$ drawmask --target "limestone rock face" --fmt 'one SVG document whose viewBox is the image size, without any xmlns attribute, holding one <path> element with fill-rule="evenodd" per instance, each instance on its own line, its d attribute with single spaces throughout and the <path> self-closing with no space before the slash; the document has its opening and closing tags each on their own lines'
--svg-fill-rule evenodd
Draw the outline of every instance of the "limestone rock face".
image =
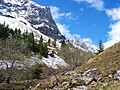
<svg viewBox="0 0 120 90">
<path fill-rule="evenodd" d="M 30 26 L 36 30 L 37 30 L 45 35 L 49 37 L 52 37 L 54 39 L 59 39 L 57 40 L 64 39 L 64 37 L 60 32 L 51 14 L 50 8 L 48 7 L 42 6 L 36 3 L 31 0 L 0 0 L 0 16 L 2 16 L 6 18 L 7 17 L 8 19 L 12 19 L 10 23 L 9 23 L 10 25 L 8 26 L 11 26 L 11 22 L 12 24 L 15 19 L 16 21 L 15 20 L 14 24 L 19 22 L 23 24 L 22 25 L 21 27 L 25 27 L 25 25 Z M 6 20 L 5 24 L 6 23 L 8 24 L 9 20 Z M 19 25 L 17 26 L 13 26 L 17 28 Z"/>
</svg>

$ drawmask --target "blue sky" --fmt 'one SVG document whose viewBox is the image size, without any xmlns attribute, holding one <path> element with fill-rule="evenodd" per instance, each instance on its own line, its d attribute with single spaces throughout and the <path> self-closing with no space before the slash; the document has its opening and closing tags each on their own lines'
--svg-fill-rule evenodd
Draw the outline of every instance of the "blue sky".
<svg viewBox="0 0 120 90">
<path fill-rule="evenodd" d="M 120 40 L 120 0 L 32 0 L 39 4 L 45 6 L 50 6 L 53 17 L 55 20 L 59 29 L 60 29 L 61 33 L 63 34 L 70 39 L 79 39 L 85 41 L 88 45 L 92 45 L 94 48 L 96 44 L 97 45 L 99 39 L 102 39 L 103 43 L 104 41 L 105 48 L 109 47 Z"/>
</svg>

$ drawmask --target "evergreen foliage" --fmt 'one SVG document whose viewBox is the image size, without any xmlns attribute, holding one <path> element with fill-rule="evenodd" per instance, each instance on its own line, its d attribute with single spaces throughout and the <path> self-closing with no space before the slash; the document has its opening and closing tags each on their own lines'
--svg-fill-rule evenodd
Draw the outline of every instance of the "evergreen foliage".
<svg viewBox="0 0 120 90">
<path fill-rule="evenodd" d="M 67 45 L 65 41 L 66 40 L 62 40 L 61 45 L 61 47 L 65 47 Z"/>
<path fill-rule="evenodd" d="M 38 58 L 41 59 L 42 59 L 43 55 L 46 58 L 48 58 L 48 52 L 47 43 L 43 43 L 43 37 L 41 36 L 39 41 L 37 40 L 35 40 L 34 35 L 33 33 L 28 33 L 28 31 L 21 33 L 20 29 L 15 29 L 15 30 L 8 28 L 8 26 L 4 24 L 0 24 L 0 57 L 1 63 L 2 63 L 6 64 L 3 66 L 7 68 L 5 69 L 0 68 L 1 74 L 0 72 L 1 79 L 0 77 L 0 82 L 3 82 L 5 79 L 8 83 L 12 80 L 24 80 L 33 78 L 35 79 L 39 79 L 41 78 L 41 74 L 42 72 L 41 67 L 29 67 L 28 63 L 27 65 L 27 60 L 32 56 L 34 55 L 38 55 Z M 18 66 L 16 65 L 17 63 L 18 65 Z"/>
<path fill-rule="evenodd" d="M 12 38 L 18 39 L 18 41 L 21 40 L 23 40 L 26 44 L 32 53 L 33 51 L 35 55 L 37 54 L 41 54 L 41 56 L 43 56 L 47 57 L 48 53 L 47 44 L 44 44 L 43 42 L 43 38 L 41 35 L 39 42 L 37 43 L 34 38 L 34 34 L 32 33 L 28 33 L 28 31 L 27 31 L 23 33 L 22 34 L 20 29 L 15 29 L 15 30 L 8 28 L 8 26 L 4 24 L 0 24 L 0 39 L 4 40 L 11 37 Z"/>
<path fill-rule="evenodd" d="M 104 51 L 104 46 L 102 40 L 100 39 L 98 43 L 98 53 L 97 51 L 98 54 Z"/>
<path fill-rule="evenodd" d="M 48 52 L 47 43 L 43 43 L 43 56 L 46 58 L 48 58 Z"/>
<path fill-rule="evenodd" d="M 41 75 L 43 72 L 41 68 L 40 69 L 39 65 L 35 65 L 32 71 L 32 78 L 35 79 L 40 79 L 42 75 Z"/>
</svg>

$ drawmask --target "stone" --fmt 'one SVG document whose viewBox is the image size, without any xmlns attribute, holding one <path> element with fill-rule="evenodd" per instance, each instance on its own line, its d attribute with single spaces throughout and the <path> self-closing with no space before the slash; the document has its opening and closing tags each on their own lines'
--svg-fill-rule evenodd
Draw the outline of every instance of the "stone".
<svg viewBox="0 0 120 90">
<path fill-rule="evenodd" d="M 87 90 L 89 89 L 85 86 L 79 86 L 75 88 L 72 89 L 75 90 Z"/>
</svg>

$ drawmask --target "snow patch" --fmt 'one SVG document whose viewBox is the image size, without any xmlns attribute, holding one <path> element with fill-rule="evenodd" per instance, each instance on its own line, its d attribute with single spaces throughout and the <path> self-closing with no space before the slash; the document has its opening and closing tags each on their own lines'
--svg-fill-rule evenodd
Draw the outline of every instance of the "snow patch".
<svg viewBox="0 0 120 90">
<path fill-rule="evenodd" d="M 38 39 L 39 39 L 42 34 L 44 40 L 47 41 L 48 41 L 49 37 L 48 37 L 41 33 L 37 30 L 33 28 L 29 22 L 28 23 L 26 19 L 25 21 L 25 19 L 21 17 L 22 18 L 17 18 L 17 19 L 3 16 L 0 16 L 0 22 L 1 24 L 5 23 L 7 26 L 8 24 L 10 29 L 11 27 L 14 31 L 16 29 L 20 29 L 23 34 L 26 30 L 29 32 L 33 32 L 35 34 L 35 38 Z"/>
<path fill-rule="evenodd" d="M 48 58 L 44 58 L 43 57 L 42 62 L 50 68 L 56 69 L 60 68 L 58 67 L 64 68 L 68 66 L 67 62 L 66 64 L 65 61 L 56 55 L 55 56 L 55 57 L 48 56 Z"/>
</svg>

